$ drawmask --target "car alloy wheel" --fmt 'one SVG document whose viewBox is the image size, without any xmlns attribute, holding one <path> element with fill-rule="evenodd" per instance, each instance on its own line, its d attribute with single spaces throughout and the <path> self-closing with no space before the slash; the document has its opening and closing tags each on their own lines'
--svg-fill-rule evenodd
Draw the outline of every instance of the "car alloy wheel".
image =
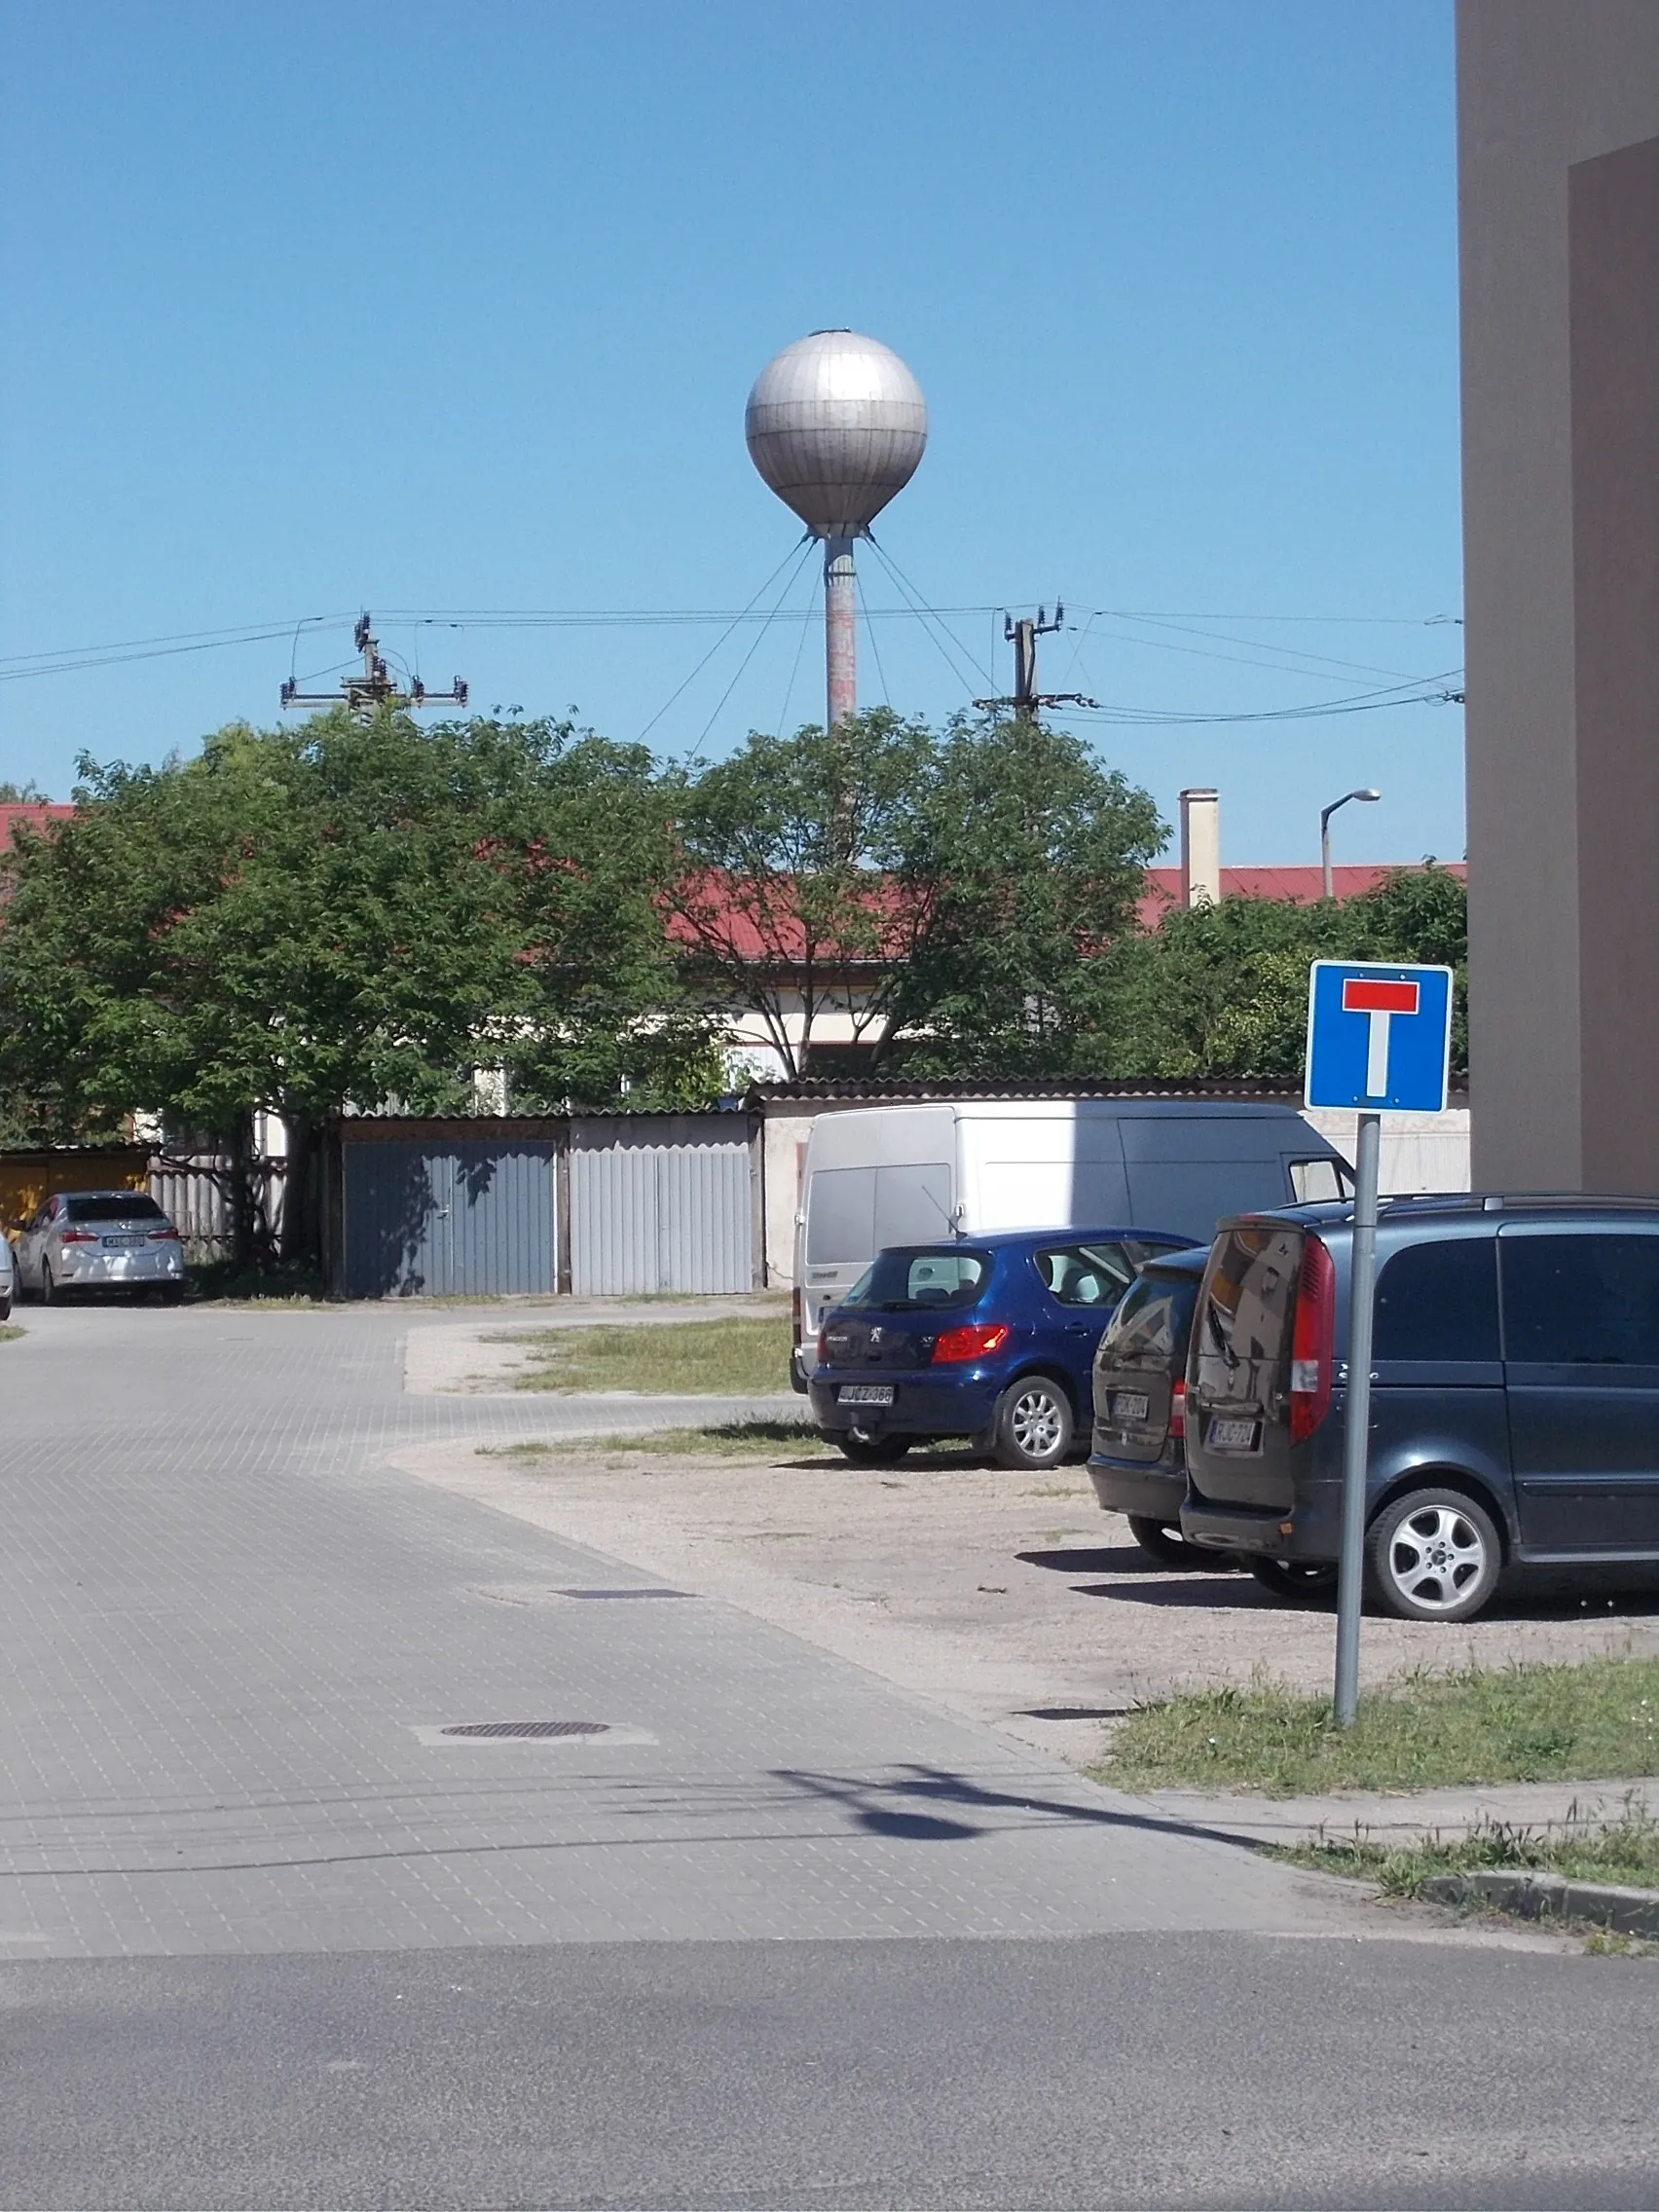
<svg viewBox="0 0 1659 2212">
<path fill-rule="evenodd" d="M 1009 1387 L 1000 1402 L 996 1426 L 996 1457 L 1003 1466 L 1023 1470 L 1045 1469 L 1059 1463 L 1071 1445 L 1073 1426 L 1070 1403 L 1064 1386 L 1047 1376 L 1025 1377 Z"/>
<path fill-rule="evenodd" d="M 1500 1566 L 1500 1546 L 1493 1524 L 1486 1512 L 1461 1493 L 1427 1489 L 1397 1499 L 1376 1519 L 1367 1544 L 1373 1588 L 1389 1610 L 1406 1619 L 1455 1621 L 1469 1618 L 1486 1604 L 1495 1587 Z"/>
</svg>

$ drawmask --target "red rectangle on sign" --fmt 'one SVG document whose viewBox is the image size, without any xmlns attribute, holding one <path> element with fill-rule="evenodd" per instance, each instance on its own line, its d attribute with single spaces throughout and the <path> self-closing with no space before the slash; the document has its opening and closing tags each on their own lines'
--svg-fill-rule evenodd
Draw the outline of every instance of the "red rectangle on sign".
<svg viewBox="0 0 1659 2212">
<path fill-rule="evenodd" d="M 1369 1014 L 1417 1014 L 1419 1004 L 1419 985 L 1415 981 L 1363 977 L 1350 977 L 1344 979 L 1342 997 L 1343 1011 Z"/>
</svg>

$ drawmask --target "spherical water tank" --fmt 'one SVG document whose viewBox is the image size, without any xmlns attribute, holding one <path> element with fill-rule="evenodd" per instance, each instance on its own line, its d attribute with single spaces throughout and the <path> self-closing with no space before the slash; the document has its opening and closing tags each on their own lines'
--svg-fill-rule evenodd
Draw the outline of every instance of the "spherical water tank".
<svg viewBox="0 0 1659 2212">
<path fill-rule="evenodd" d="M 864 530 L 911 477 L 921 459 L 927 439 L 927 405 L 909 367 L 884 345 L 847 329 L 816 332 L 784 349 L 760 373 L 748 399 L 745 433 L 751 458 L 766 484 L 821 537 L 854 536 Z"/>
</svg>

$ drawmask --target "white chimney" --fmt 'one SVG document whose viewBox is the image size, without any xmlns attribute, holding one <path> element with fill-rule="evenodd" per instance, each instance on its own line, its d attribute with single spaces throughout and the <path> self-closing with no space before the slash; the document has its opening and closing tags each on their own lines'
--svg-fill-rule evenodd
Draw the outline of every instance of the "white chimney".
<svg viewBox="0 0 1659 2212">
<path fill-rule="evenodd" d="M 1219 903 L 1221 896 L 1221 874 L 1218 791 L 1210 788 L 1192 788 L 1180 792 L 1182 901 L 1187 907 Z"/>
</svg>

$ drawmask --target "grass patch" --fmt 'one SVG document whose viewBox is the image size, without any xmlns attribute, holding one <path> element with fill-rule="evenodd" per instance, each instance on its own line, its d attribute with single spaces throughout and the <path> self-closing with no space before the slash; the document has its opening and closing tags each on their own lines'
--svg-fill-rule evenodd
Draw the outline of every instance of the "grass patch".
<svg viewBox="0 0 1659 2212">
<path fill-rule="evenodd" d="M 1140 1709 L 1123 1721 L 1098 1778 L 1126 1788 L 1182 1787 L 1285 1795 L 1350 1789 L 1405 1790 L 1461 1784 L 1646 1776 L 1659 1773 L 1659 1659 L 1594 1659 L 1575 1664 L 1461 1670 L 1445 1675 L 1417 1674 L 1362 1699 L 1353 1728 L 1336 1728 L 1330 1699 L 1303 1695 L 1271 1681 L 1192 1694 Z"/>
<path fill-rule="evenodd" d="M 0 1344 L 16 1341 L 23 1337 L 27 1332 L 20 1326 L 9 1324 L 0 1325 Z"/>
<path fill-rule="evenodd" d="M 1446 1840 L 1437 1837 L 1400 1846 L 1370 1842 L 1360 1830 L 1349 1840 L 1322 1836 L 1298 1846 L 1274 1848 L 1270 1855 L 1303 1866 L 1367 1879 L 1391 1896 L 1414 1897 L 1429 1877 L 1492 1869 L 1543 1871 L 1588 1882 L 1659 1889 L 1659 1825 L 1639 1808 L 1628 1808 L 1621 1821 L 1605 1827 L 1580 1827 L 1568 1823 L 1561 1830 L 1519 1827 L 1503 1823 L 1487 1823 L 1465 1836 Z"/>
<path fill-rule="evenodd" d="M 593 1440 L 607 1451 L 717 1456 L 766 1458 L 788 1454 L 793 1458 L 803 1452 L 839 1461 L 840 1456 L 809 1423 L 779 1419 L 755 1419 Z"/>
<path fill-rule="evenodd" d="M 536 1364 L 512 1380 L 516 1388 L 564 1392 L 633 1391 L 654 1394 L 774 1395 L 787 1388 L 792 1334 L 787 1316 L 745 1317 L 635 1326 L 607 1324 L 550 1330 L 507 1339 L 533 1354 Z"/>
</svg>

